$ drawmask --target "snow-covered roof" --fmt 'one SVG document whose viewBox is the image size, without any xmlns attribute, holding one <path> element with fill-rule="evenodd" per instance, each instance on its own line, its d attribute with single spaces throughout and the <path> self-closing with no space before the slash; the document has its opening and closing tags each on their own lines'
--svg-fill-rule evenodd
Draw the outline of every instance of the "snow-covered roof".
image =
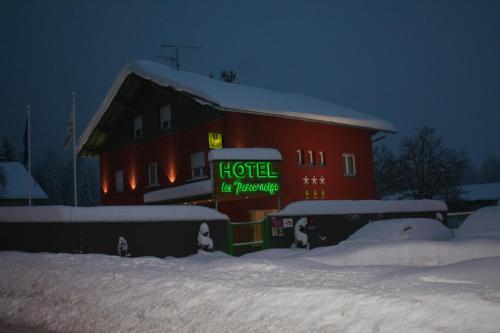
<svg viewBox="0 0 500 333">
<path fill-rule="evenodd" d="M 367 114 L 356 111 L 328 102 L 294 93 L 281 93 L 244 85 L 224 82 L 194 73 L 174 70 L 167 66 L 154 62 L 142 60 L 138 60 L 129 63 L 121 70 L 91 121 L 80 137 L 78 147 L 79 153 L 108 109 L 124 82 L 130 74 L 135 74 L 144 79 L 165 87 L 170 87 L 178 91 L 190 93 L 197 101 L 207 104 L 224 111 L 233 111 L 251 113 L 322 122 L 369 129 L 377 131 L 396 132 L 396 128 L 390 123 Z"/>
<path fill-rule="evenodd" d="M 1 162 L 0 165 L 4 172 L 6 180 L 5 188 L 0 191 L 0 199 L 28 199 L 29 195 L 29 174 L 23 165 L 19 162 Z M 49 199 L 46 194 L 32 177 L 32 191 L 31 189 L 32 199 Z"/>
<path fill-rule="evenodd" d="M 216 220 L 228 220 L 227 216 L 207 207 L 184 205 L 144 205 L 140 206 L 108 206 L 86 207 L 56 206 L 9 207 L 0 207 L 0 222 L 139 222 L 162 221 Z"/>
<path fill-rule="evenodd" d="M 498 182 L 496 183 L 490 183 L 469 185 L 463 186 L 462 189 L 463 193 L 461 194 L 461 198 L 466 201 L 487 200 L 500 200 L 500 183 Z"/>
<path fill-rule="evenodd" d="M 210 151 L 208 155 L 208 161 L 225 160 L 269 160 L 282 160 L 282 155 L 278 150 L 271 148 L 224 148 L 220 149 L 215 149 Z"/>
<path fill-rule="evenodd" d="M 148 192 L 144 194 L 144 202 L 147 203 L 159 202 L 186 198 L 199 196 L 213 193 L 213 179 L 207 179 L 205 180 L 197 181 L 183 185 L 170 187 L 154 191 Z"/>
<path fill-rule="evenodd" d="M 436 200 L 309 200 L 305 201 L 299 201 L 291 203 L 282 210 L 276 213 L 269 214 L 273 216 L 289 216 L 312 215 L 327 215 L 350 214 L 369 214 L 407 212 L 421 212 L 448 211 L 447 206 L 444 202 Z"/>
</svg>

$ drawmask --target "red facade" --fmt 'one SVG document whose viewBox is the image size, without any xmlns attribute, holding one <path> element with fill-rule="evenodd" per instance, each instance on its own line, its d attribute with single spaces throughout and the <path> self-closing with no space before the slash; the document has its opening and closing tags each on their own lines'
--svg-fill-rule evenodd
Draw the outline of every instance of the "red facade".
<svg viewBox="0 0 500 333">
<path fill-rule="evenodd" d="M 144 193 L 168 187 L 183 185 L 192 178 L 190 157 L 192 153 L 204 151 L 206 160 L 209 149 L 208 142 L 208 133 L 214 132 L 223 134 L 223 148 L 245 148 L 256 147 L 275 148 L 281 153 L 283 158 L 280 177 L 281 193 L 279 197 L 267 197 L 256 199 L 241 199 L 219 203 L 218 209 L 229 216 L 234 221 L 243 221 L 251 219 L 250 210 L 270 210 L 284 207 L 290 202 L 307 199 L 375 199 L 375 187 L 372 155 L 371 130 L 309 121 L 235 112 L 223 112 L 222 117 L 207 121 L 190 128 L 165 133 L 139 141 L 133 141 L 118 148 L 100 151 L 101 179 L 101 201 L 103 205 L 144 204 Z M 158 163 L 158 186 L 149 187 L 148 166 L 152 163 Z M 345 175 L 344 154 L 354 155 L 355 175 Z M 115 174 L 116 170 L 124 170 L 124 192 L 116 192 Z M 196 202 L 203 205 L 214 206 L 209 196 L 205 198 L 185 199 L 179 202 Z M 298 164 L 298 149 L 302 156 L 303 164 Z M 314 163 L 310 164 L 310 154 Z M 320 154 L 323 154 L 323 166 Z M 208 178 L 210 171 L 207 167 Z"/>
</svg>

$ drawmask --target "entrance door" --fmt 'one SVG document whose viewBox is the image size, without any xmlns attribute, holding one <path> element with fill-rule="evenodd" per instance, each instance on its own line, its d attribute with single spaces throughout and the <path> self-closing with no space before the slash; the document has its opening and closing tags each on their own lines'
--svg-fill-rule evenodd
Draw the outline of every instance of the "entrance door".
<svg viewBox="0 0 500 333">
<path fill-rule="evenodd" d="M 266 216 L 271 213 L 277 212 L 277 209 L 265 209 L 263 210 L 250 210 L 249 213 L 249 221 L 256 222 L 258 222 L 263 221 Z"/>
</svg>

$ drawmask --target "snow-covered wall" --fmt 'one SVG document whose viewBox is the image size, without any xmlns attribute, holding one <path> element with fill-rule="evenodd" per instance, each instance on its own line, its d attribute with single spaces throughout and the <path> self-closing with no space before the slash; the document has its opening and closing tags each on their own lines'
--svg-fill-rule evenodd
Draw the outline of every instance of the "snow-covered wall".
<svg viewBox="0 0 500 333">
<path fill-rule="evenodd" d="M 141 206 L 109 206 L 87 207 L 55 206 L 10 207 L 0 207 L 0 222 L 115 222 L 170 221 L 188 221 L 192 220 L 209 221 L 218 220 L 227 221 L 229 217 L 212 209 L 200 206 L 178 205 L 145 205 Z"/>
<path fill-rule="evenodd" d="M 270 214 L 273 216 L 288 216 L 311 215 L 328 215 L 351 214 L 369 214 L 388 213 L 411 212 L 441 212 L 449 210 L 444 202 L 436 200 L 308 200 L 306 201 L 300 201 L 291 203 L 278 213 Z"/>
</svg>

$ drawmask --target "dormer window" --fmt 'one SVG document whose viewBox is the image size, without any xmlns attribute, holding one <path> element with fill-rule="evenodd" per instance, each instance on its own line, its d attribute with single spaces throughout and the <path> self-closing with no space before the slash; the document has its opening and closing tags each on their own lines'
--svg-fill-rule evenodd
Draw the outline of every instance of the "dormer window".
<svg viewBox="0 0 500 333">
<path fill-rule="evenodd" d="M 172 114 L 171 113 L 171 106 L 169 105 L 164 105 L 160 110 L 160 124 L 161 130 L 167 130 L 172 128 L 171 119 Z"/>
<path fill-rule="evenodd" d="M 143 118 L 142 116 L 138 116 L 134 118 L 134 138 L 139 138 L 143 136 Z"/>
</svg>

